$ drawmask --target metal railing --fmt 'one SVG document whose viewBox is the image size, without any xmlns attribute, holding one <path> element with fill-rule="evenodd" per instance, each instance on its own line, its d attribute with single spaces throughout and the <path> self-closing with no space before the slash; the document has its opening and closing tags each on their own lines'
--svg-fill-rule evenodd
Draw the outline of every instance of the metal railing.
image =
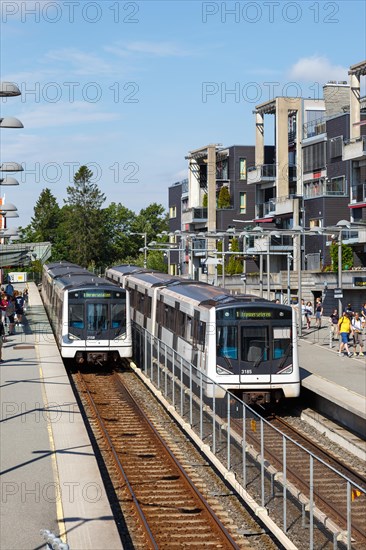
<svg viewBox="0 0 366 550">
<path fill-rule="evenodd" d="M 353 509 L 354 503 L 351 496 L 356 492 L 365 499 L 366 492 L 360 487 L 272 426 L 252 409 L 209 378 L 162 341 L 152 336 L 147 330 L 135 327 L 135 348 L 138 354 L 135 360 L 149 380 L 174 409 L 184 423 L 210 451 L 226 470 L 226 479 L 235 479 L 235 484 L 239 483 L 242 490 L 267 510 L 270 521 L 275 521 L 280 529 L 289 536 L 288 532 L 290 528 L 289 512 L 290 502 L 299 495 L 298 490 L 289 479 L 294 466 L 290 459 L 290 449 L 294 446 L 303 452 L 303 460 L 307 460 L 309 465 L 309 476 L 308 491 L 302 490 L 301 501 L 298 505 L 298 512 L 301 523 L 309 537 L 309 548 L 314 548 L 314 533 L 317 524 L 322 518 L 322 514 L 315 503 L 317 497 L 322 498 L 326 490 L 317 480 L 326 479 L 327 471 L 331 470 L 339 476 L 338 486 L 342 487 L 343 493 L 342 501 L 347 507 L 347 525 L 345 531 L 340 532 L 334 523 L 331 527 L 328 517 L 329 538 L 333 537 L 333 547 L 337 549 L 337 540 L 341 540 L 348 549 L 352 548 L 352 530 L 357 527 L 357 515 Z M 282 450 L 276 457 L 272 457 L 270 451 L 274 437 Z M 277 518 L 271 516 L 273 508 L 269 505 L 276 499 Z"/>
</svg>

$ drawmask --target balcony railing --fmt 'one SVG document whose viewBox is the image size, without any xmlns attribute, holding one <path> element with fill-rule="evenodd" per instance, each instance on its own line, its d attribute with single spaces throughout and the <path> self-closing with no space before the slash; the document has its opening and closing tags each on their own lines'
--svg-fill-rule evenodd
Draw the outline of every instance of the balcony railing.
<svg viewBox="0 0 366 550">
<path fill-rule="evenodd" d="M 275 180 L 276 176 L 276 164 L 263 164 L 265 165 L 260 165 L 248 168 L 248 184 L 253 183 L 258 183 L 262 181 L 271 181 Z"/>
<path fill-rule="evenodd" d="M 275 213 L 276 206 L 275 205 L 275 199 L 270 199 L 269 201 L 261 204 L 257 204 L 256 207 L 256 211 L 258 219 L 259 218 L 266 216 L 268 216 Z"/>
<path fill-rule="evenodd" d="M 316 136 L 322 134 L 326 132 L 326 125 L 325 118 L 322 117 L 304 124 L 303 127 L 303 137 L 304 139 Z"/>
<path fill-rule="evenodd" d="M 362 136 L 356 139 L 345 141 L 344 142 L 342 157 L 342 161 L 353 160 L 363 160 L 366 156 L 366 136 Z"/>
</svg>

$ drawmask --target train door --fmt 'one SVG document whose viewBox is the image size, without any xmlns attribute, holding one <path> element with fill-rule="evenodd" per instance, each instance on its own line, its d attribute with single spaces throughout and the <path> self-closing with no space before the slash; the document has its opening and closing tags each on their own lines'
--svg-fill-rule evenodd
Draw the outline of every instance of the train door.
<svg viewBox="0 0 366 550">
<path fill-rule="evenodd" d="M 95 298 L 92 299 L 87 299 L 85 303 L 86 331 L 86 345 L 93 345 L 95 341 L 104 340 L 110 340 L 110 330 L 108 310 L 108 300 L 99 300 Z"/>
<path fill-rule="evenodd" d="M 260 383 L 269 383 L 271 379 L 272 371 L 271 328 L 270 322 L 264 320 L 254 322 L 250 321 L 240 322 L 238 326 L 239 334 L 240 360 L 240 383 L 251 383 L 251 376 L 254 383 L 260 379 Z"/>
</svg>

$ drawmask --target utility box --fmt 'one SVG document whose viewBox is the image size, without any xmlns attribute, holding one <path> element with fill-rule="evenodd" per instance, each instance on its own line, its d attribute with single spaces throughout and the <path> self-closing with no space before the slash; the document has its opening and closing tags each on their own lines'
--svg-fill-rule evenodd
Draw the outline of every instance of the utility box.
<svg viewBox="0 0 366 550">
<path fill-rule="evenodd" d="M 26 282 L 27 282 L 27 272 L 11 272 L 7 274 L 11 283 Z"/>
</svg>

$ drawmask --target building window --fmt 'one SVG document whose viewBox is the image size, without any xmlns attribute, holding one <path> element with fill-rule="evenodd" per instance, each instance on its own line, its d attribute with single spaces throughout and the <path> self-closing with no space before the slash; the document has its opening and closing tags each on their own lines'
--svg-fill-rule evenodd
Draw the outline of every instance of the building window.
<svg viewBox="0 0 366 550">
<path fill-rule="evenodd" d="M 244 158 L 240 158 L 239 161 L 239 179 L 242 180 L 246 180 L 247 176 L 246 163 L 246 159 Z"/>
<path fill-rule="evenodd" d="M 246 195 L 248 195 L 244 192 L 240 192 L 240 214 L 245 214 L 246 212 Z"/>
<path fill-rule="evenodd" d="M 169 217 L 170 219 L 175 218 L 176 218 L 176 206 L 170 206 L 169 211 Z"/>
<path fill-rule="evenodd" d="M 323 227 L 323 219 L 310 219 L 309 221 L 309 225 L 310 229 L 316 228 L 320 228 Z"/>
<path fill-rule="evenodd" d="M 346 183 L 345 176 L 341 176 L 337 177 L 331 178 L 331 180 L 326 182 L 326 194 L 329 195 L 337 196 L 342 195 L 342 196 L 346 194 Z"/>
<path fill-rule="evenodd" d="M 329 152 L 330 158 L 335 158 L 342 157 L 343 145 L 343 136 L 337 136 L 339 137 L 331 138 L 329 142 L 329 146 L 330 150 Z"/>
<path fill-rule="evenodd" d="M 311 172 L 325 168 L 326 164 L 326 142 L 321 142 L 308 146 L 303 149 L 303 156 L 304 172 Z"/>
</svg>

